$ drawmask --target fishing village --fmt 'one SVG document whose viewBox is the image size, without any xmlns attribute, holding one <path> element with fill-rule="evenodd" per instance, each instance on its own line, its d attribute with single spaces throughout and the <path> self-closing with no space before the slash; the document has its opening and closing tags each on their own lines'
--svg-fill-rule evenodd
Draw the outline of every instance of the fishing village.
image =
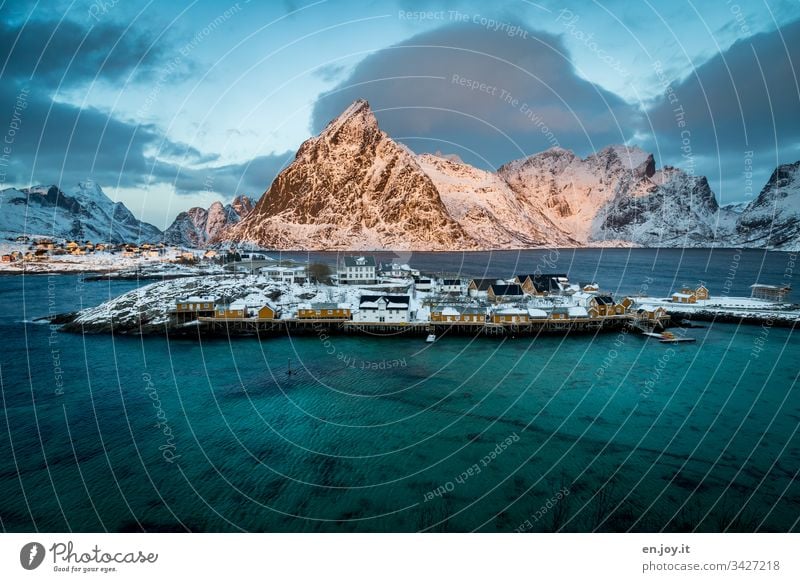
<svg viewBox="0 0 800 582">
<path fill-rule="evenodd" d="M 713 320 L 713 316 L 748 317 L 762 322 L 778 311 L 791 326 L 800 318 L 800 312 L 784 301 L 790 287 L 754 284 L 751 298 L 713 298 L 705 286 L 683 287 L 668 297 L 616 296 L 594 281 L 572 282 L 566 273 L 522 273 L 507 279 L 429 276 L 405 264 L 378 263 L 373 256 L 344 256 L 334 270 L 316 265 L 263 265 L 259 261 L 234 265 L 233 270 L 257 273 L 282 287 L 268 298 L 261 294 L 233 298 L 222 294 L 188 295 L 176 298 L 170 309 L 171 330 L 212 335 L 258 335 L 304 333 L 406 335 L 425 336 L 430 343 L 447 334 L 461 334 L 512 337 L 551 333 L 595 332 L 625 329 L 637 331 L 669 344 L 693 340 L 684 336 L 678 337 L 665 330 L 671 326 L 691 327 L 691 320 Z"/>
</svg>

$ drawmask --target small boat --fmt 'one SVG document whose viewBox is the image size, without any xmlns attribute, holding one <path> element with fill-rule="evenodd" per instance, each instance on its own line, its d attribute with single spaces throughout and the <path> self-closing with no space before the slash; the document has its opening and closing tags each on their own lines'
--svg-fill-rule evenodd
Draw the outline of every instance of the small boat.
<svg viewBox="0 0 800 582">
<path fill-rule="evenodd" d="M 432 333 L 427 336 L 426 341 L 428 343 L 432 343 L 436 341 L 436 335 Z"/>
<path fill-rule="evenodd" d="M 697 341 L 695 338 L 681 337 L 677 337 L 671 332 L 666 331 L 661 333 L 652 333 L 646 332 L 642 334 L 646 336 L 657 338 L 660 343 L 689 343 Z"/>
</svg>

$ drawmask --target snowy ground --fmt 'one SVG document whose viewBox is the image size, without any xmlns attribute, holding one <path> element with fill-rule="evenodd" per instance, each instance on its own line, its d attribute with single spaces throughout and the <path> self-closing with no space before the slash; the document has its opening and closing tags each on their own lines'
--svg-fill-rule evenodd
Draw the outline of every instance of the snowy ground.
<svg viewBox="0 0 800 582">
<path fill-rule="evenodd" d="M 18 261 L 11 263 L 0 263 L 0 274 L 43 273 L 121 272 L 151 272 L 156 275 L 160 274 L 181 276 L 200 272 L 197 267 L 179 265 L 171 262 L 178 258 L 179 251 L 171 249 L 164 256 L 154 257 L 139 256 L 135 257 L 123 257 L 121 253 L 94 252 L 90 254 L 74 256 L 69 254 L 61 255 L 48 255 L 43 260 L 31 261 Z M 29 248 L 29 244 L 2 242 L 0 246 L 0 255 L 10 254 L 15 251 L 25 254 Z M 210 269 L 208 265 L 200 264 L 203 273 L 222 272 L 220 267 Z"/>
<path fill-rule="evenodd" d="M 652 309 L 656 307 L 663 307 L 669 313 L 702 314 L 714 315 L 714 314 L 738 317 L 770 319 L 778 319 L 790 321 L 800 321 L 800 309 L 795 305 L 787 303 L 781 303 L 745 297 L 712 297 L 707 300 L 699 300 L 695 303 L 674 303 L 668 298 L 639 297 L 634 299 L 637 306 Z"/>
<path fill-rule="evenodd" d="M 82 310 L 66 327 L 67 331 L 111 332 L 140 332 L 163 331 L 177 300 L 191 296 L 212 296 L 223 302 L 243 301 L 248 307 L 260 307 L 267 304 L 280 308 L 282 318 L 295 317 L 300 303 L 323 302 L 346 303 L 356 308 L 361 294 L 375 294 L 375 291 L 348 286 L 341 287 L 309 284 L 294 284 L 277 282 L 260 275 L 226 275 L 202 276 L 160 281 L 129 292 L 95 307 Z M 411 297 L 410 310 L 417 311 L 417 318 L 428 318 L 429 310 L 421 304 L 430 294 L 418 292 Z"/>
</svg>

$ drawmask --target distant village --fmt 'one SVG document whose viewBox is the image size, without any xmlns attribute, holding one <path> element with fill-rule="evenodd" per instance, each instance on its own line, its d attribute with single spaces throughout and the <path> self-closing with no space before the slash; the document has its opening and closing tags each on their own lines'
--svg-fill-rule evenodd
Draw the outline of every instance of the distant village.
<svg viewBox="0 0 800 582">
<path fill-rule="evenodd" d="M 99 254 L 115 255 L 125 258 L 158 259 L 179 262 L 195 262 L 202 259 L 215 260 L 219 257 L 218 251 L 211 249 L 199 253 L 171 246 L 162 242 L 152 243 L 122 243 L 116 244 L 99 242 L 95 243 L 89 240 L 58 240 L 46 237 L 32 237 L 21 235 L 12 240 L 19 249 L 5 253 L 0 256 L 1 263 L 38 263 L 49 260 L 54 257 L 84 257 Z"/>
</svg>

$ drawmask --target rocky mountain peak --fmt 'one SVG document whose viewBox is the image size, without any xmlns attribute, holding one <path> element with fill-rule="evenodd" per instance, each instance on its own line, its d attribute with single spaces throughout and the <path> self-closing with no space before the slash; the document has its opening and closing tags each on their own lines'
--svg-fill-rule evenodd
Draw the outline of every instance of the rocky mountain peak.
<svg viewBox="0 0 800 582">
<path fill-rule="evenodd" d="M 381 135 L 377 120 L 367 101 L 361 98 L 353 103 L 336 118 L 330 122 L 317 139 L 327 141 L 333 144 L 345 144 L 350 143 L 357 145 L 375 142 Z"/>
<path fill-rule="evenodd" d="M 358 100 L 329 124 L 321 134 L 306 141 L 300 148 L 292 164 L 281 172 L 250 214 L 231 231 L 234 240 L 245 240 L 277 248 L 294 249 L 319 248 L 387 248 L 404 249 L 410 246 L 438 249 L 475 247 L 458 223 L 449 216 L 432 181 L 420 167 L 414 154 L 404 146 L 395 142 L 381 131 L 367 101 Z"/>
<path fill-rule="evenodd" d="M 232 202 L 231 206 L 236 213 L 241 217 L 243 217 L 251 211 L 254 207 L 254 203 L 252 199 L 245 195 L 240 194 L 235 197 Z"/>
</svg>

